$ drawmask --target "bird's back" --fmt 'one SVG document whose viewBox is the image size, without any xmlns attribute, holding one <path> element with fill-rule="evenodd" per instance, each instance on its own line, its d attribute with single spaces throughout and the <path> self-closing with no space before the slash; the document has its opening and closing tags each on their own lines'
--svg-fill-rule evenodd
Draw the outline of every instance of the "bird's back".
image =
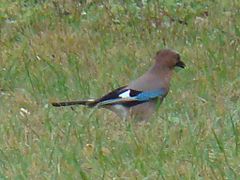
<svg viewBox="0 0 240 180">
<path fill-rule="evenodd" d="M 147 72 L 135 80 L 130 83 L 127 87 L 128 88 L 137 90 L 142 91 L 146 91 L 163 88 L 166 89 L 167 92 L 169 88 L 169 83 L 171 74 L 165 74 L 161 73 L 156 75 L 157 74 L 150 72 L 152 71 L 149 71 Z"/>
</svg>

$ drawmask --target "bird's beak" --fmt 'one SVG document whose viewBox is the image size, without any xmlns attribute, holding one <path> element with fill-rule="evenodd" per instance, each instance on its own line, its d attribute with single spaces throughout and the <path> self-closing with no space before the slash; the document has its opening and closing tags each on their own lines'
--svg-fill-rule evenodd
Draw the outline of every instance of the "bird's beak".
<svg viewBox="0 0 240 180">
<path fill-rule="evenodd" d="M 186 65 L 181 61 L 178 61 L 175 66 L 182 67 L 180 68 L 185 68 Z"/>
</svg>

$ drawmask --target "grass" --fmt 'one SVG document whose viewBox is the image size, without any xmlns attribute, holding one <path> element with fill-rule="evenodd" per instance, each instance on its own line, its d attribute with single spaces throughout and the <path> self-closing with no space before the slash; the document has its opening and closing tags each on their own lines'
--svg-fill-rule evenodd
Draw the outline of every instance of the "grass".
<svg viewBox="0 0 240 180">
<path fill-rule="evenodd" d="M 240 128 L 240 105 L 239 101 L 240 91 L 240 60 L 240 23 L 239 2 L 232 0 L 209 1 L 205 0 L 199 1 L 132 1 L 120 2 L 113 0 L 104 2 L 98 1 L 83 1 L 80 5 L 79 1 L 13 1 L 3 0 L 0 4 L 1 49 L 0 70 L 0 179 L 11 179 L 237 179 L 240 175 L 240 142 L 239 138 Z M 152 120 L 146 123 L 122 122 L 111 113 L 103 110 L 93 110 L 77 106 L 73 112 L 70 108 L 57 109 L 50 106 L 48 101 L 98 97 L 112 89 L 125 84 L 142 74 L 151 65 L 153 56 L 160 48 L 169 47 L 179 51 L 188 68 L 175 74 L 171 86 L 171 91 Z"/>
</svg>

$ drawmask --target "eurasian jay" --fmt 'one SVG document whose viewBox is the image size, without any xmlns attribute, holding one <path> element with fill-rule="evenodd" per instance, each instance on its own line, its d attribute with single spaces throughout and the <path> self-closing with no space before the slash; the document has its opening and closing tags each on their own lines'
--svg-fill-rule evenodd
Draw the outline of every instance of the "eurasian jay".
<svg viewBox="0 0 240 180">
<path fill-rule="evenodd" d="M 62 106 L 83 105 L 90 107 L 105 108 L 110 110 L 114 112 L 121 118 L 125 120 L 130 117 L 134 118 L 138 120 L 147 120 L 153 115 L 156 110 L 158 102 L 162 102 L 164 98 L 168 93 L 171 79 L 173 72 L 174 67 L 178 66 L 179 67 L 184 68 L 185 64 L 181 61 L 180 56 L 177 52 L 169 49 L 164 49 L 157 52 L 155 58 L 155 62 L 153 66 L 144 74 L 140 77 L 133 81 L 129 84 L 125 86 L 116 89 L 100 98 L 96 99 L 91 99 L 75 101 L 61 102 L 53 102 L 52 105 L 58 107 Z"/>
</svg>

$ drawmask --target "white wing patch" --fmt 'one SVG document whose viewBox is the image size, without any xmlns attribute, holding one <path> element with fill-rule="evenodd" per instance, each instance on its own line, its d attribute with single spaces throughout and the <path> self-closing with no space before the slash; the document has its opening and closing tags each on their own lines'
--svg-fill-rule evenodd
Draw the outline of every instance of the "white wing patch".
<svg viewBox="0 0 240 180">
<path fill-rule="evenodd" d="M 130 98 L 130 90 L 127 90 L 127 91 L 121 94 L 119 94 L 119 97 L 124 98 Z"/>
</svg>

